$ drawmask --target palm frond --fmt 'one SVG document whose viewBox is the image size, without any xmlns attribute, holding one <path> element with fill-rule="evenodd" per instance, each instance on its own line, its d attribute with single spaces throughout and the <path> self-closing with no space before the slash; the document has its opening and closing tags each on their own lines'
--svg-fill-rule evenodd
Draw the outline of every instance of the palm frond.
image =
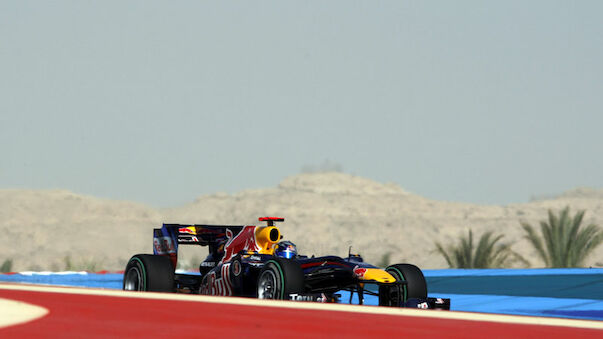
<svg viewBox="0 0 603 339">
<path fill-rule="evenodd" d="M 540 221 L 540 236 L 537 235 L 533 227 L 525 222 L 520 222 L 525 232 L 525 236 L 536 250 L 538 254 L 545 263 L 546 267 L 578 267 L 583 266 L 586 259 L 591 252 L 603 242 L 603 230 L 595 224 L 591 224 L 584 228 L 581 228 L 585 212 L 584 210 L 579 211 L 572 217 L 570 214 L 570 210 L 569 205 L 555 215 L 552 210 L 548 210 L 548 221 Z"/>
<path fill-rule="evenodd" d="M 542 239 L 537 235 L 535 229 L 529 224 L 521 221 L 521 225 L 526 233 L 525 237 L 532 245 L 536 250 L 539 257 L 545 262 L 546 266 L 550 266 L 550 260 L 544 247 Z"/>
<path fill-rule="evenodd" d="M 525 262 L 518 254 L 511 250 L 510 245 L 499 243 L 504 236 L 502 235 L 495 235 L 490 231 L 483 234 L 480 238 L 476 248 L 474 245 L 472 229 L 467 234 L 460 237 L 456 245 L 450 245 L 446 250 L 441 243 L 436 243 L 436 251 L 442 254 L 451 268 L 482 268 L 505 267 L 521 258 Z"/>
<path fill-rule="evenodd" d="M 437 252 L 441 254 L 445 259 L 450 268 L 455 266 L 455 265 L 454 261 L 448 253 L 440 243 L 436 243 L 436 248 Z"/>
</svg>

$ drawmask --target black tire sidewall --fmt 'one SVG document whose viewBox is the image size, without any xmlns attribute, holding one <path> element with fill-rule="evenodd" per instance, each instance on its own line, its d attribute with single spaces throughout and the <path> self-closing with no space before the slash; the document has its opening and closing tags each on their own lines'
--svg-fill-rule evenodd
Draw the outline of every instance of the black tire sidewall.
<svg viewBox="0 0 603 339">
<path fill-rule="evenodd" d="M 143 287 L 139 290 L 155 292 L 174 292 L 175 271 L 170 258 L 166 256 L 143 254 L 139 254 L 132 257 L 129 262 L 124 273 L 124 283 L 123 287 L 125 287 L 125 278 L 131 268 L 135 267 L 141 271 L 141 275 L 142 281 L 138 283 Z"/>
<path fill-rule="evenodd" d="M 129 261 L 125 269 L 124 273 L 122 289 L 126 291 L 126 279 L 130 271 L 134 269 L 138 271 L 137 275 L 141 280 L 136 283 L 138 283 L 138 287 L 137 291 L 146 291 L 146 285 L 147 279 L 145 271 L 141 261 L 137 256 L 133 256 Z"/>
<path fill-rule="evenodd" d="M 304 276 L 303 271 L 297 261 L 280 258 L 273 258 L 266 262 L 259 275 L 258 280 L 266 270 L 272 270 L 276 278 L 277 285 L 275 291 L 276 299 L 285 300 L 289 299 L 291 294 L 296 294 L 303 293 L 304 287 Z"/>
<path fill-rule="evenodd" d="M 402 286 L 401 293 L 402 291 L 402 302 L 406 302 L 409 298 L 423 299 L 427 299 L 427 285 L 423 273 L 417 266 L 410 264 L 397 264 L 386 267 L 386 271 L 394 276 L 398 280 L 406 281 L 406 284 Z"/>
</svg>

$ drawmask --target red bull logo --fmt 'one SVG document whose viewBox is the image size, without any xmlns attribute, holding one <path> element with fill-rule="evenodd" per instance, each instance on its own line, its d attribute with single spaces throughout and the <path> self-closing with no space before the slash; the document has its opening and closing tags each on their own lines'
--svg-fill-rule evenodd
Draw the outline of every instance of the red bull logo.
<svg viewBox="0 0 603 339">
<path fill-rule="evenodd" d="M 232 289 L 229 270 L 230 263 L 222 265 L 220 269 L 221 276 L 217 277 L 216 271 L 212 271 L 207 275 L 202 284 L 199 293 L 206 295 L 228 296 L 232 296 Z"/>
<path fill-rule="evenodd" d="M 196 231 L 190 228 L 185 227 L 183 228 L 179 228 L 178 230 L 180 234 L 191 234 L 196 235 Z"/>
<path fill-rule="evenodd" d="M 245 226 L 241 232 L 234 237 L 231 230 L 227 229 L 226 234 L 228 240 L 224 248 L 225 251 L 224 256 L 221 261 L 221 263 L 227 262 L 233 257 L 237 254 L 242 251 L 259 251 L 260 248 L 256 242 L 255 237 L 255 232 L 256 226 Z"/>
<path fill-rule="evenodd" d="M 363 278 L 367 271 L 367 269 L 365 268 L 361 268 L 357 266 L 356 266 L 353 271 L 355 275 L 359 278 Z"/>
</svg>

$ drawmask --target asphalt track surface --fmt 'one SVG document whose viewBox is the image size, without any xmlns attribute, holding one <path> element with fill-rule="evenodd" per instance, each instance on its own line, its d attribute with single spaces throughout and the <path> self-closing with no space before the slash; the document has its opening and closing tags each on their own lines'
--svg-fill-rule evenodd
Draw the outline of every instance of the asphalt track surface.
<svg viewBox="0 0 603 339">
<path fill-rule="evenodd" d="M 129 292 L 108 290 L 9 284 L 0 284 L 0 298 L 44 309 L 49 311 L 28 322 L 0 327 L 0 338 L 38 338 L 59 337 L 63 338 L 150 337 L 204 337 L 208 336 L 235 337 L 281 336 L 295 338 L 321 338 L 332 337 L 361 338 L 410 336 L 414 338 L 536 338 L 603 338 L 603 322 L 596 321 L 453 312 L 362 306 L 260 300 L 243 298 L 154 293 Z M 0 308 L 0 318 L 4 317 L 10 309 Z"/>
</svg>

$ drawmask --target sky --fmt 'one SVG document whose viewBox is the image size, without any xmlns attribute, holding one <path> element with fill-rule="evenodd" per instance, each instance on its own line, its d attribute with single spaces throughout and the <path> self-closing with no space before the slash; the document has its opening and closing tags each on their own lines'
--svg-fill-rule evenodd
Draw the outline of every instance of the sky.
<svg viewBox="0 0 603 339">
<path fill-rule="evenodd" d="M 201 195 L 275 186 L 285 178 L 312 167 L 334 164 L 346 173 L 400 185 L 403 189 L 432 199 L 487 204 L 521 203 L 539 195 L 557 193 L 579 186 L 603 188 L 603 28 L 602 1 L 180 1 L 1 1 L 0 11 L 0 188 L 64 189 L 105 198 L 137 201 L 157 207 L 181 206 Z"/>
</svg>

